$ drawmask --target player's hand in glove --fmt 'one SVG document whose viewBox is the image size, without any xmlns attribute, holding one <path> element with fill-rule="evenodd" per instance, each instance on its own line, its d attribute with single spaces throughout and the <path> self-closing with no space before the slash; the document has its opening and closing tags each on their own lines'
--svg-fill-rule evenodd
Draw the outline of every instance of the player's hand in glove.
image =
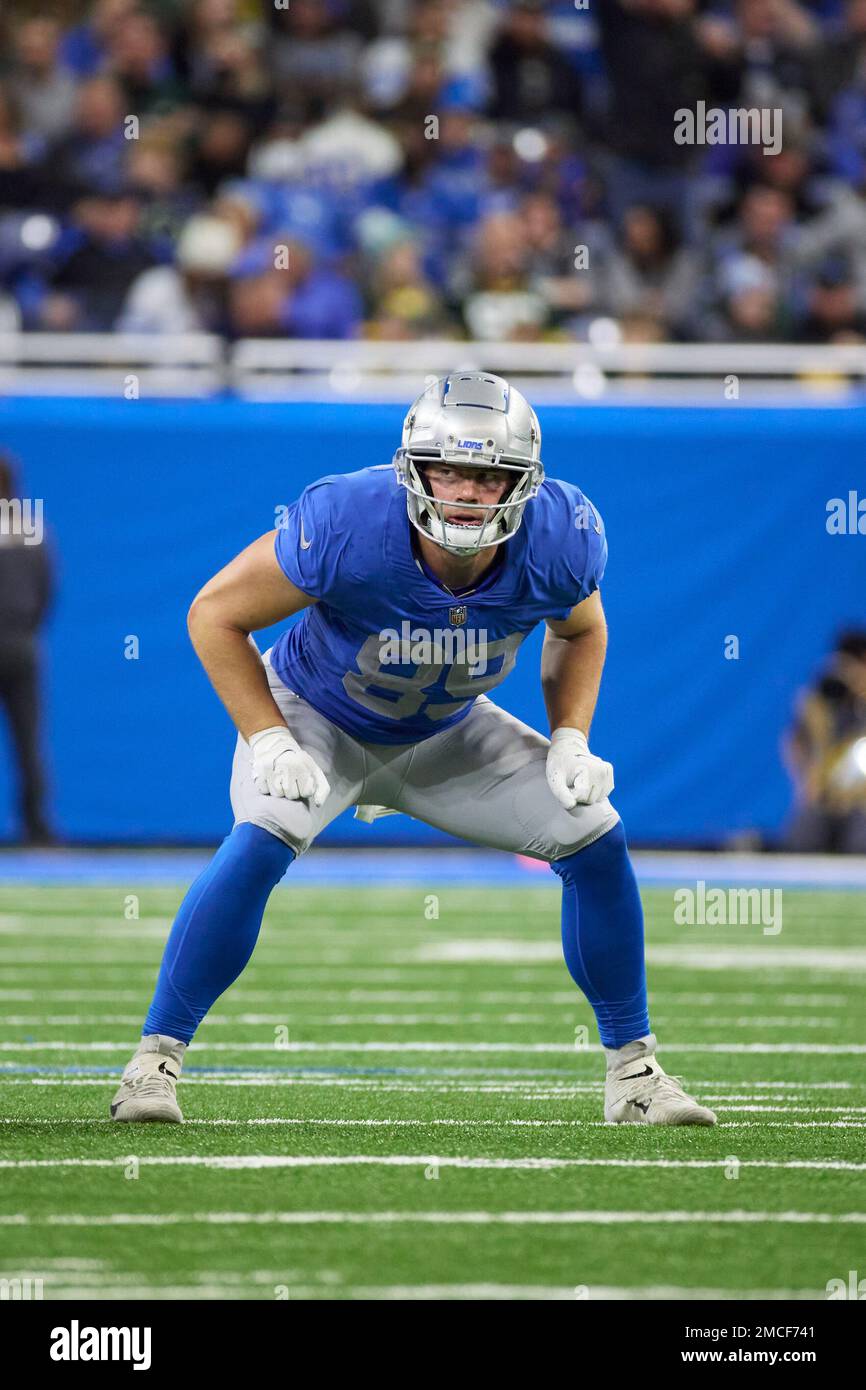
<svg viewBox="0 0 866 1390">
<path fill-rule="evenodd" d="M 593 804 L 607 797 L 614 788 L 613 768 L 611 764 L 595 756 L 589 750 L 586 737 L 579 729 L 560 727 L 553 732 L 546 762 L 547 781 L 554 796 L 568 810 L 579 804 Z"/>
<path fill-rule="evenodd" d="M 317 808 L 323 804 L 330 791 L 330 786 L 322 770 L 310 755 L 302 750 L 285 726 L 276 726 L 256 732 L 248 739 L 252 755 L 252 770 L 256 790 L 261 794 L 295 800 L 310 800 Z"/>
</svg>

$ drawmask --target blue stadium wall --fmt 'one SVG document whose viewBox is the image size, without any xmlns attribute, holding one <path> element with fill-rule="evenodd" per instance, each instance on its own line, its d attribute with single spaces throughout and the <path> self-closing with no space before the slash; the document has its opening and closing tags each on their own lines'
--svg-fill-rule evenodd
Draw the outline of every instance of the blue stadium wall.
<svg viewBox="0 0 866 1390">
<path fill-rule="evenodd" d="M 752 408 L 730 403 L 721 408 L 555 407 L 542 412 L 546 471 L 579 482 L 603 513 L 611 555 L 603 591 L 610 627 L 610 648 L 592 746 L 616 765 L 616 800 L 633 843 L 699 844 L 754 829 L 775 836 L 789 811 L 790 790 L 778 749 L 799 688 L 814 675 L 841 625 L 866 620 L 866 534 L 829 535 L 826 527 L 828 499 L 866 493 L 866 411 L 861 407 Z M 248 541 L 274 526 L 274 510 L 321 474 L 389 461 L 402 424 L 400 407 L 366 404 L 249 404 L 230 399 L 201 403 L 10 399 L 0 403 L 0 444 L 22 462 L 27 495 L 42 498 L 59 572 L 58 597 L 45 633 L 47 707 L 44 738 L 57 823 L 67 837 L 84 841 L 199 842 L 216 840 L 231 826 L 227 784 L 233 733 L 188 644 L 184 615 L 197 588 Z M 546 728 L 538 678 L 540 633 L 535 633 L 497 698 L 526 721 Z M 446 838 L 402 817 L 363 827 L 346 814 L 329 829 L 328 840 L 432 842 Z M 0 837 L 11 833 L 11 776 L 6 742 L 0 767 Z M 139 638 L 138 660 L 124 657 L 127 636 Z M 739 659 L 726 659 L 726 638 L 738 638 Z"/>
</svg>

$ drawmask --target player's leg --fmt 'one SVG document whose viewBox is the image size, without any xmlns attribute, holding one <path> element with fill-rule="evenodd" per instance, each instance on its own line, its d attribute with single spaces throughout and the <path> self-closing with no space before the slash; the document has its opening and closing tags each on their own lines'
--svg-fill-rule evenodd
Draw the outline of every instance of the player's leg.
<svg viewBox="0 0 866 1390">
<path fill-rule="evenodd" d="M 551 867 L 562 881 L 562 944 L 568 970 L 593 1007 L 606 1057 L 605 1119 L 611 1122 L 714 1125 L 716 1115 L 684 1092 L 677 1079 L 667 1076 L 655 1056 L 657 1041 L 650 1028 L 647 1004 L 643 910 L 621 822 L 587 845 L 551 860 Z"/>
<path fill-rule="evenodd" d="M 181 1120 L 174 1089 L 186 1048 L 213 1003 L 237 979 L 253 953 L 269 894 L 294 860 L 328 822 L 357 800 L 363 783 L 363 753 L 355 742 L 270 676 L 273 694 L 297 742 L 315 759 L 329 780 L 331 791 L 323 807 L 259 794 L 253 783 L 248 745 L 238 738 L 230 792 L 236 823 L 215 856 L 186 894 L 171 929 L 139 1048 L 127 1068 L 111 1108 L 117 1120 Z"/>
<path fill-rule="evenodd" d="M 522 853 L 547 861 L 562 880 L 562 942 L 567 967 L 593 1008 L 607 1059 L 606 1119 L 663 1123 L 714 1123 L 714 1115 L 687 1097 L 655 1060 L 656 1037 L 651 1033 L 647 1009 L 643 911 L 621 821 L 609 801 L 565 810 L 552 795 L 544 773 L 549 740 L 483 697 L 461 723 L 417 747 L 404 784 L 389 803 L 426 822 L 481 845 Z"/>
</svg>

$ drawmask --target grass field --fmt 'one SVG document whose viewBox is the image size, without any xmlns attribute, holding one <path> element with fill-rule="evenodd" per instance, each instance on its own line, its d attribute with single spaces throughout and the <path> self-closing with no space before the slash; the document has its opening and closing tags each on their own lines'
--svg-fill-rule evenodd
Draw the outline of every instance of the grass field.
<svg viewBox="0 0 866 1390">
<path fill-rule="evenodd" d="M 521 1298 L 794 1297 L 825 1300 L 828 1280 L 866 1277 L 865 903 L 863 893 L 784 889 L 784 929 L 773 937 L 757 926 L 676 927 L 671 889 L 645 889 L 652 1017 L 663 1063 L 720 1116 L 715 1130 L 603 1125 L 602 1062 L 590 1010 L 572 985 L 559 954 L 557 885 L 527 888 L 282 888 L 274 896 L 253 962 L 201 1029 L 179 1090 L 186 1126 L 118 1126 L 106 1119 L 117 1076 L 134 1044 L 180 887 L 0 886 L 0 1278 L 42 1278 L 44 1298 Z M 124 917 L 131 893 L 138 894 L 140 921 Z M 438 919 L 429 918 L 429 893 L 438 893 Z M 590 1047 L 581 1047 L 581 1025 L 590 1025 Z"/>
</svg>

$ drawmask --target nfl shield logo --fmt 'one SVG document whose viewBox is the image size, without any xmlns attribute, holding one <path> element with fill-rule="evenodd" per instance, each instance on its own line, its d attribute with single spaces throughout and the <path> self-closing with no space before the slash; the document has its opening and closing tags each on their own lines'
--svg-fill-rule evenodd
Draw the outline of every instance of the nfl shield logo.
<svg viewBox="0 0 866 1390">
<path fill-rule="evenodd" d="M 463 605 L 454 606 L 449 609 L 449 623 L 453 626 L 460 626 L 465 624 L 467 616 L 467 606 Z"/>
</svg>

